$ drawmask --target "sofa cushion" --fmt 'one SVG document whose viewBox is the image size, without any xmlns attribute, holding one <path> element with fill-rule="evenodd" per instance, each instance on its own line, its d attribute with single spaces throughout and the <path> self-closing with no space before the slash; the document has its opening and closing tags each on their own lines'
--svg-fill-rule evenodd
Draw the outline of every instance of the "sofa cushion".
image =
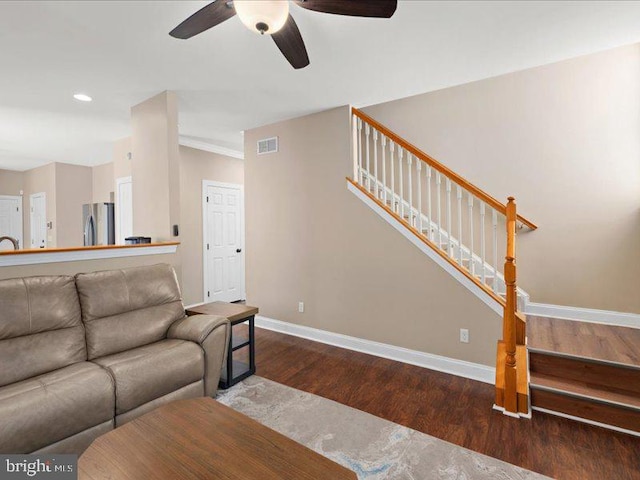
<svg viewBox="0 0 640 480">
<path fill-rule="evenodd" d="M 93 359 L 155 342 L 164 338 L 170 325 L 175 321 L 185 316 L 180 292 L 174 270 L 171 266 L 165 264 L 76 275 L 76 280 L 86 332 L 88 358 Z"/>
<path fill-rule="evenodd" d="M 116 385 L 116 414 L 121 414 L 157 398 L 167 394 L 187 385 L 202 379 L 204 375 L 204 354 L 202 350 L 196 343 L 180 340 L 161 340 L 163 341 L 115 354 L 93 360 L 111 373 Z"/>
<path fill-rule="evenodd" d="M 73 276 L 41 276 L 3 280 L 0 281 L 0 367 L 0 386 L 7 385 L 37 375 L 70 365 L 87 359 L 84 328 L 81 319 L 80 306 Z"/>
<path fill-rule="evenodd" d="M 113 381 L 107 371 L 96 365 L 88 362 L 80 362 L 53 372 L 42 375 L 0 388 L 0 453 L 29 453 L 78 433 L 99 424 L 113 419 L 115 402 Z"/>
</svg>

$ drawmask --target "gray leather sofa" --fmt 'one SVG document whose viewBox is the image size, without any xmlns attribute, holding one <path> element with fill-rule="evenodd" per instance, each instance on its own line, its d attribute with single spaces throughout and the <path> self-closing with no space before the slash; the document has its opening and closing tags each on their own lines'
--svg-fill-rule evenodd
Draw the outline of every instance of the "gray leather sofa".
<svg viewBox="0 0 640 480">
<path fill-rule="evenodd" d="M 174 400 L 215 394 L 227 348 L 230 331 L 229 321 L 222 317 L 202 315 L 186 317 L 175 273 L 169 265 L 162 265 L 66 276 L 47 276 L 0 280 L 0 453 L 81 453 L 98 436 L 160 405 Z"/>
</svg>

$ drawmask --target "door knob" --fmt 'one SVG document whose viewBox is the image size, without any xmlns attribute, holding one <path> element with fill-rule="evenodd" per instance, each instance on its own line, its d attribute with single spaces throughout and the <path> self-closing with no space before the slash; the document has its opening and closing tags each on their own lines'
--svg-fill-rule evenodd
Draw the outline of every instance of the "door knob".
<svg viewBox="0 0 640 480">
<path fill-rule="evenodd" d="M 236 253 L 241 253 L 242 251 L 242 249 L 238 248 L 237 250 L 236 248 Z"/>
</svg>

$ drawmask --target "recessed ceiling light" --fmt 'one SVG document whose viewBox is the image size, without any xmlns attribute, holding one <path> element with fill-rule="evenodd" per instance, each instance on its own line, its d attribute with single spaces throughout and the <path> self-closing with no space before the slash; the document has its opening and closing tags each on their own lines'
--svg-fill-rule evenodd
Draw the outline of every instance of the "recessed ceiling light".
<svg viewBox="0 0 640 480">
<path fill-rule="evenodd" d="M 89 96 L 85 94 L 79 93 L 75 94 L 72 96 L 77 100 L 85 102 L 91 102 L 92 100 L 93 99 Z"/>
</svg>

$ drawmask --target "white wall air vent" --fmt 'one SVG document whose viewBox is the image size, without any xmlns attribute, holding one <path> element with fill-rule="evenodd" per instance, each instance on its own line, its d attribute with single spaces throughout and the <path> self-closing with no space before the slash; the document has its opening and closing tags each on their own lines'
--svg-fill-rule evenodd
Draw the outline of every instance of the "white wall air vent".
<svg viewBox="0 0 640 480">
<path fill-rule="evenodd" d="M 273 138 L 262 139 L 257 142 L 257 154 L 260 155 L 278 152 L 278 137 L 271 137 Z"/>
</svg>

